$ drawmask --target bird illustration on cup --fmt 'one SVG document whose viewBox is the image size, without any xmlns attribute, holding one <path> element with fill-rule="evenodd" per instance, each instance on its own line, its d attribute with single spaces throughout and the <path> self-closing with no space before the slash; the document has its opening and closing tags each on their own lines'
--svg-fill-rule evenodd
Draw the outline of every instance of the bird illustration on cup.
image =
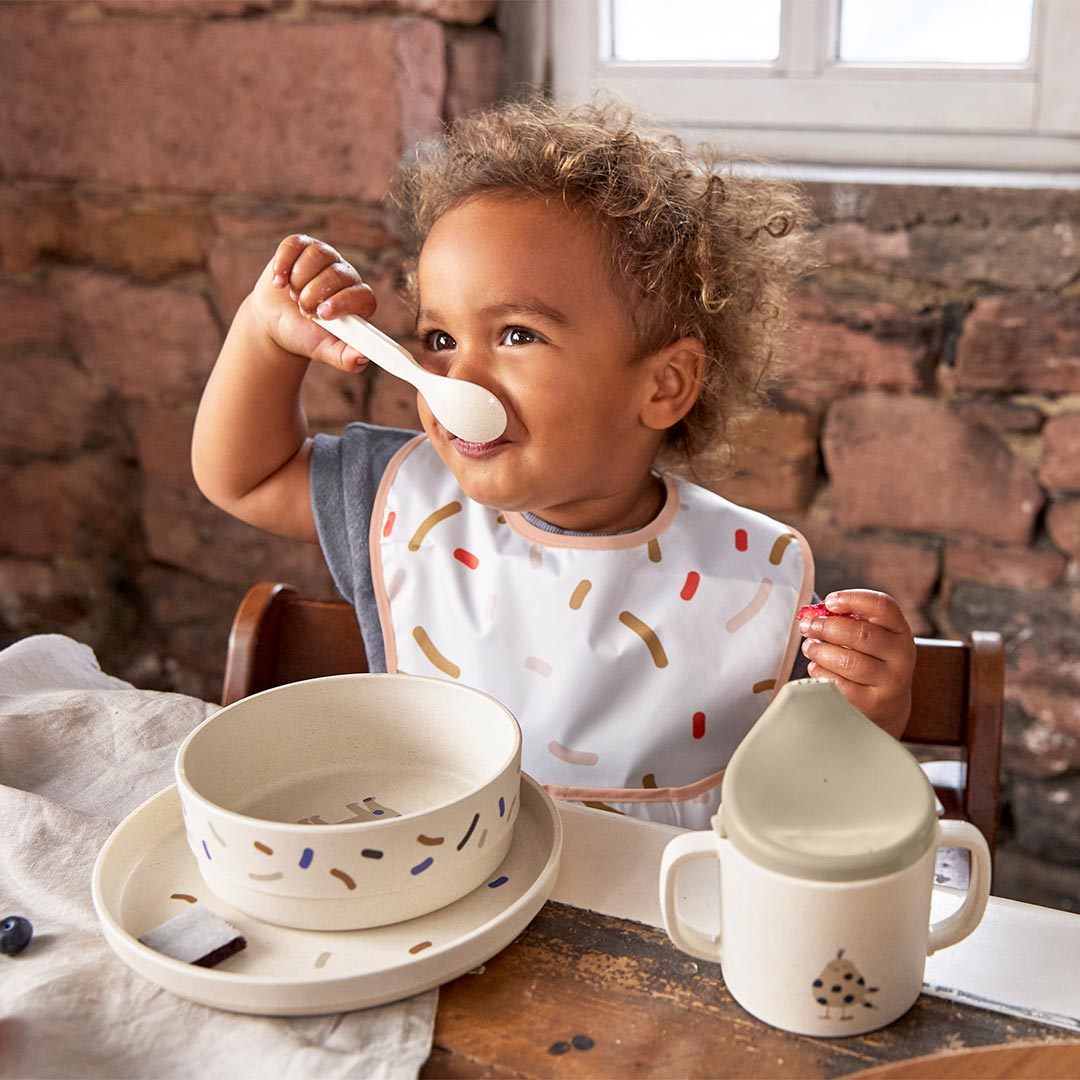
<svg viewBox="0 0 1080 1080">
<path fill-rule="evenodd" d="M 835 959 L 830 960 L 812 984 L 812 994 L 816 1003 L 824 1007 L 825 1012 L 821 1019 L 833 1019 L 830 1010 L 840 1009 L 838 1020 L 851 1020 L 854 1016 L 846 1010 L 861 1005 L 867 1008 L 876 1008 L 874 1004 L 866 999 L 868 994 L 877 993 L 878 987 L 867 986 L 865 978 L 851 960 L 844 957 L 844 950 L 840 948 Z"/>
</svg>

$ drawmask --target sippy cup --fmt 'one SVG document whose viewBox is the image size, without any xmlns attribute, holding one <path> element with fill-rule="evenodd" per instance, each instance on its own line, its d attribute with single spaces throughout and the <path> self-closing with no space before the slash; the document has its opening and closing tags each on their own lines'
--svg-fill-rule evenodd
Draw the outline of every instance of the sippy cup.
<svg viewBox="0 0 1080 1080">
<path fill-rule="evenodd" d="M 932 787 L 909 751 L 855 709 L 829 680 L 808 678 L 785 685 L 733 754 L 722 783 L 722 802 L 709 830 L 675 837 L 665 849 L 660 872 L 660 905 L 670 940 L 690 955 L 721 963 L 725 982 L 734 999 L 751 1014 L 774 1026 L 802 1034 L 831 1037 L 860 1034 L 891 1023 L 914 1003 L 922 987 L 926 956 L 964 939 L 980 922 L 989 893 L 991 856 L 982 834 L 970 823 L 937 819 Z M 717 861 L 720 880 L 719 934 L 711 935 L 682 921 L 678 911 L 679 871 L 686 862 L 705 859 Z M 929 921 L 936 851 L 941 846 L 971 851 L 970 885 L 959 910 L 931 926 Z"/>
</svg>

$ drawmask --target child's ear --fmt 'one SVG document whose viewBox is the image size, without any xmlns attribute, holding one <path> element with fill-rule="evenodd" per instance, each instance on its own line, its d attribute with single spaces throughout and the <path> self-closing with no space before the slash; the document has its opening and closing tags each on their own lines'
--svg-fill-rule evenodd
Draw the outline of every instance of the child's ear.
<svg viewBox="0 0 1080 1080">
<path fill-rule="evenodd" d="M 705 363 L 705 351 L 700 341 L 691 337 L 684 337 L 666 346 L 645 360 L 650 372 L 647 387 L 650 395 L 643 404 L 640 418 L 646 427 L 656 430 L 665 430 L 675 425 L 688 413 L 698 398 L 702 387 Z"/>
</svg>

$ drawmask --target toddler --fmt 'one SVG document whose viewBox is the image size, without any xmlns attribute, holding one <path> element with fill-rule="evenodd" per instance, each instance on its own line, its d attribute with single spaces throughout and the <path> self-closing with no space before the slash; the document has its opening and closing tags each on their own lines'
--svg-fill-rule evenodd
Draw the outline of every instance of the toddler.
<svg viewBox="0 0 1080 1080">
<path fill-rule="evenodd" d="M 802 632 L 808 674 L 830 678 L 859 709 L 895 736 L 907 724 L 915 642 L 897 603 L 885 594 L 856 589 L 828 595 L 829 610 L 862 618 L 795 618 L 813 594 L 813 558 L 796 531 L 661 470 L 664 461 L 724 438 L 732 416 L 757 393 L 771 358 L 784 293 L 800 264 L 799 199 L 786 186 L 719 175 L 712 160 L 695 160 L 675 140 L 646 133 L 622 107 L 594 105 L 574 110 L 530 102 L 461 120 L 402 177 L 395 192 L 419 256 L 412 284 L 424 367 L 488 388 L 507 408 L 507 430 L 489 443 L 470 443 L 443 428 L 418 398 L 424 435 L 352 423 L 340 437 L 310 436 L 300 403 L 301 384 L 311 359 L 356 373 L 368 360 L 313 322 L 312 316 L 375 315 L 377 298 L 331 245 L 304 235 L 286 237 L 237 313 L 201 401 L 193 442 L 194 475 L 206 497 L 243 520 L 281 534 L 320 543 L 338 588 L 356 607 L 371 668 L 455 679 L 493 694 L 513 711 L 523 726 L 523 767 L 557 796 L 693 828 L 707 827 L 730 754 L 792 670 Z"/>
</svg>

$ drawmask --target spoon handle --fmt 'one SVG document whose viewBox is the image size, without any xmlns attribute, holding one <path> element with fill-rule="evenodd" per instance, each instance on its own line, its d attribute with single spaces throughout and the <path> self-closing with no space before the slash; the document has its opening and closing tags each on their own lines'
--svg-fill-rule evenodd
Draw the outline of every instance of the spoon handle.
<svg viewBox="0 0 1080 1080">
<path fill-rule="evenodd" d="M 413 385 L 424 397 L 430 410 L 437 420 L 452 433 L 467 442 L 483 443 L 499 438 L 506 429 L 507 417 L 503 404 L 482 386 L 464 380 L 447 378 L 429 371 L 420 366 L 408 351 L 359 316 L 347 315 L 325 321 L 317 317 L 314 321 L 390 373 Z"/>
<path fill-rule="evenodd" d="M 358 351 L 388 372 L 408 382 L 419 389 L 428 374 L 405 348 L 361 317 L 354 315 L 346 315 L 326 320 L 316 317 L 313 321 Z"/>
</svg>

